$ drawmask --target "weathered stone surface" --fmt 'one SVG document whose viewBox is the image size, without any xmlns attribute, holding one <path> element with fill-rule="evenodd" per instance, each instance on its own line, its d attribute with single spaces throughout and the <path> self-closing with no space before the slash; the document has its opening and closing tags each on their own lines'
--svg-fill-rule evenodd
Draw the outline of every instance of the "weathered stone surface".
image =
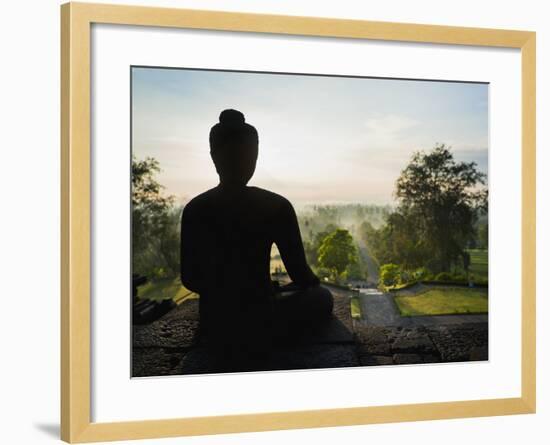
<svg viewBox="0 0 550 445">
<path fill-rule="evenodd" d="M 346 295 L 342 295 L 332 289 L 330 290 L 333 294 L 334 304 L 333 310 L 333 314 L 351 333 L 353 330 L 353 323 L 351 315 L 350 306 L 350 298 Z"/>
<path fill-rule="evenodd" d="M 472 361 L 487 361 L 488 359 L 488 347 L 486 344 L 485 346 L 473 347 L 470 351 L 469 360 Z"/>
<path fill-rule="evenodd" d="M 173 319 L 168 321 L 164 319 L 157 320 L 157 321 L 148 325 L 133 326 L 133 343 L 134 347 L 190 347 L 196 342 L 196 334 L 198 330 L 199 322 L 194 320 L 188 320 L 184 319 Z"/>
<path fill-rule="evenodd" d="M 386 365 L 390 365 L 394 364 L 393 357 L 391 356 L 385 356 L 365 354 L 360 354 L 360 361 L 362 366 L 369 366 Z"/>
<path fill-rule="evenodd" d="M 358 344 L 358 353 L 362 364 L 366 366 L 392 363 L 399 364 L 425 363 L 440 362 L 440 357 L 439 352 L 430 337 L 427 330 L 422 327 L 405 328 L 401 327 L 355 326 L 356 339 Z"/>
<path fill-rule="evenodd" d="M 165 315 L 161 320 L 169 321 L 175 319 L 179 319 L 184 318 L 188 320 L 192 320 L 199 321 L 199 299 L 188 299 L 178 306 L 172 311 Z"/>
<path fill-rule="evenodd" d="M 393 354 L 393 359 L 395 364 L 416 364 L 423 363 L 423 359 L 421 355 L 418 354 L 404 353 Z"/>
<path fill-rule="evenodd" d="M 219 355 L 205 347 L 197 347 L 184 354 L 173 373 L 180 375 L 227 372 L 243 372 L 326 368 L 352 367 L 361 366 L 356 354 L 354 345 L 321 345 L 303 345 L 292 348 L 276 349 L 263 357 L 255 358 L 241 356 L 234 360 Z"/>
<path fill-rule="evenodd" d="M 284 349 L 276 350 L 270 358 L 268 366 L 273 370 L 298 369 L 330 368 L 347 367 L 354 367 L 360 365 L 356 352 L 355 345 L 316 344 L 306 347 L 300 347 L 289 349 Z"/>
<path fill-rule="evenodd" d="M 332 317 L 327 324 L 321 328 L 311 332 L 306 333 L 303 337 L 299 339 L 299 343 L 314 344 L 328 344 L 332 343 L 336 344 L 341 343 L 354 343 L 354 338 L 353 333 L 338 317 Z"/>
<path fill-rule="evenodd" d="M 441 361 L 441 359 L 439 355 L 426 354 L 424 355 L 423 356 L 423 363 L 440 363 Z"/>
<path fill-rule="evenodd" d="M 173 374 L 175 369 L 185 353 L 177 350 L 165 350 L 164 348 L 154 347 L 149 348 L 133 348 L 132 355 L 132 376 L 135 377 L 160 376 Z"/>
<path fill-rule="evenodd" d="M 355 329 L 356 338 L 358 343 L 360 353 L 370 355 L 391 355 L 391 346 L 388 340 L 388 329 L 380 327 L 357 325 Z"/>
<path fill-rule="evenodd" d="M 228 360 L 197 344 L 196 339 L 199 323 L 198 300 L 190 300 L 183 303 L 174 310 L 160 319 L 148 325 L 134 326 L 134 345 L 133 376 L 210 373 L 325 368 L 360 366 L 353 335 L 351 330 L 352 322 L 349 305 L 349 298 L 335 294 L 334 316 L 326 326 L 314 332 L 310 332 L 298 340 L 294 346 L 274 349 L 260 359 L 251 359 L 244 355 L 235 361 Z"/>
<path fill-rule="evenodd" d="M 401 353 L 393 354 L 393 359 L 395 364 L 416 364 L 431 363 L 435 363 L 440 362 L 439 357 L 434 355 L 428 354 Z"/>
<path fill-rule="evenodd" d="M 443 362 L 450 362 L 476 360 L 486 360 L 488 343 L 488 327 L 487 323 L 476 323 L 474 324 L 451 325 L 430 327 L 428 331 L 430 336 L 438 350 Z M 477 358 L 471 358 L 472 355 Z"/>
<path fill-rule="evenodd" d="M 411 331 L 403 335 L 397 336 L 391 345 L 392 352 L 397 353 L 435 354 L 437 354 L 437 350 L 427 333 L 422 332 L 416 328 Z"/>
<path fill-rule="evenodd" d="M 281 346 L 272 350 L 260 351 L 261 357 L 252 358 L 244 352 L 238 359 L 229 360 L 198 344 L 196 339 L 199 323 L 198 300 L 189 300 L 150 325 L 134 326 L 132 371 L 134 376 L 152 376 L 211 373 L 327 368 L 428 363 L 475 360 L 488 360 L 488 334 L 487 323 L 477 323 L 410 327 L 366 326 L 361 323 L 354 323 L 351 317 L 348 297 L 335 292 L 334 318 L 327 326 L 316 332 L 310 332 L 290 346 Z"/>
<path fill-rule="evenodd" d="M 133 336 L 132 340 L 134 348 L 148 348 L 153 347 L 176 348 L 188 348 L 195 344 L 199 325 L 199 321 L 198 300 L 187 300 L 159 319 L 149 324 L 133 326 Z"/>
</svg>

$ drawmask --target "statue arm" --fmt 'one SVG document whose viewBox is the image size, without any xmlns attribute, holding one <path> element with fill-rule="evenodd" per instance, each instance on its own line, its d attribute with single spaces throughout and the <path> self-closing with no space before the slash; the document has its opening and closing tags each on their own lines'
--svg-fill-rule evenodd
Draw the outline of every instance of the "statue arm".
<svg viewBox="0 0 550 445">
<path fill-rule="evenodd" d="M 194 292 L 201 293 L 203 279 L 199 261 L 198 263 L 200 253 L 198 249 L 197 242 L 200 238 L 198 233 L 200 226 L 195 223 L 194 213 L 186 206 L 183 211 L 181 222 L 180 245 L 180 275 L 182 284 L 188 289 Z"/>
<path fill-rule="evenodd" d="M 293 205 L 286 199 L 276 220 L 276 231 L 277 235 L 275 241 L 286 269 L 293 282 L 300 286 L 307 287 L 319 284 L 319 279 L 313 272 L 307 263 L 297 218 Z"/>
</svg>

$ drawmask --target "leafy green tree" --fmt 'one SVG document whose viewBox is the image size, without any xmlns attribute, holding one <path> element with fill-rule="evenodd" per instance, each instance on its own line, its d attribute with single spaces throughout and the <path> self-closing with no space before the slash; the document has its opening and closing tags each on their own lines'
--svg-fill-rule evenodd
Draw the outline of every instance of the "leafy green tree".
<svg viewBox="0 0 550 445">
<path fill-rule="evenodd" d="M 429 152 L 416 152 L 397 180 L 395 194 L 400 206 L 388 219 L 389 233 L 385 233 L 389 249 L 396 263 L 401 264 L 406 268 L 425 266 L 434 272 L 450 271 L 451 265 L 461 260 L 468 241 L 474 237 L 478 213 L 487 211 L 487 202 L 486 175 L 478 170 L 474 162 L 456 162 L 449 148 L 442 143 Z"/>
<path fill-rule="evenodd" d="M 489 240 L 488 227 L 488 221 L 483 221 L 485 222 L 481 222 L 478 226 L 477 234 L 478 240 L 478 247 L 482 249 L 487 249 L 488 247 Z"/>
<path fill-rule="evenodd" d="M 163 196 L 163 186 L 155 179 L 160 170 L 158 161 L 149 157 L 139 161 L 133 156 L 132 163 L 132 262 L 134 272 L 152 276 L 176 276 L 179 267 L 178 250 L 178 242 L 179 238 L 177 226 L 180 215 L 174 207 L 174 196 Z"/>
<path fill-rule="evenodd" d="M 307 261 L 310 266 L 315 267 L 319 266 L 319 249 L 324 239 L 331 233 L 338 228 L 333 224 L 328 224 L 322 231 L 315 233 L 312 237 L 312 241 L 303 240 L 303 243 Z"/>
<path fill-rule="evenodd" d="M 380 264 L 393 263 L 400 264 L 403 268 L 408 270 L 417 268 L 423 266 L 430 254 L 416 226 L 415 219 L 405 212 L 398 209 L 386 217 L 386 224 L 379 229 L 375 229 L 370 226 L 363 233 L 363 237 L 368 248 L 371 253 L 377 260 Z"/>
<path fill-rule="evenodd" d="M 345 275 L 348 280 L 366 280 L 368 276 L 368 271 L 367 266 L 358 254 L 356 261 L 348 265 L 345 272 Z"/>
<path fill-rule="evenodd" d="M 175 276 L 178 274 L 180 261 L 180 225 L 181 209 L 173 207 L 166 213 L 159 239 L 158 248 L 161 256 L 165 263 L 170 276 Z"/>
<path fill-rule="evenodd" d="M 318 251 L 319 255 L 318 259 L 319 265 L 330 270 L 333 278 L 338 281 L 340 277 L 349 265 L 357 262 L 358 258 L 357 249 L 352 237 L 348 230 L 342 229 L 337 229 L 326 236 L 323 240 Z"/>
</svg>

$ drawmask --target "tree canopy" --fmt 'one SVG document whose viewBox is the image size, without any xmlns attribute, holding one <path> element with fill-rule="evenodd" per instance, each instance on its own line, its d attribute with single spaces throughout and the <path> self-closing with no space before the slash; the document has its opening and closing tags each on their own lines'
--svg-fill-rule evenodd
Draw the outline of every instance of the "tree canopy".
<svg viewBox="0 0 550 445">
<path fill-rule="evenodd" d="M 178 246 L 179 235 L 177 227 L 179 219 L 178 211 L 174 207 L 174 196 L 163 196 L 163 186 L 158 183 L 156 176 L 160 171 L 158 160 L 149 157 L 139 161 L 133 156 L 132 163 L 132 246 L 133 272 L 149 275 L 175 275 L 179 269 Z"/>
<path fill-rule="evenodd" d="M 486 175 L 478 170 L 477 165 L 473 162 L 456 162 L 450 148 L 443 144 L 438 144 L 429 152 L 417 151 L 412 157 L 409 163 L 401 173 L 396 182 L 395 196 L 398 202 L 396 210 L 387 217 L 386 225 L 378 230 L 368 226 L 363 226 L 363 234 L 381 263 L 395 263 L 406 269 L 411 269 L 425 266 L 434 272 L 449 271 L 452 264 L 464 261 L 465 250 L 469 241 L 477 237 L 476 224 L 479 214 L 487 211 L 487 200 Z"/>
<path fill-rule="evenodd" d="M 334 279 L 338 279 L 347 268 L 358 261 L 357 249 L 351 235 L 348 230 L 342 229 L 336 229 L 324 238 L 319 248 L 319 255 L 318 259 L 320 265 L 332 271 Z"/>
</svg>

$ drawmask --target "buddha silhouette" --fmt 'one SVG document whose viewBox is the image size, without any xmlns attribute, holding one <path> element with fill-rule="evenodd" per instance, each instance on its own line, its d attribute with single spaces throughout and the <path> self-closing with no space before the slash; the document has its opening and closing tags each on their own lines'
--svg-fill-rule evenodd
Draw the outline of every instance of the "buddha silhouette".
<svg viewBox="0 0 550 445">
<path fill-rule="evenodd" d="M 245 121 L 244 114 L 229 108 L 220 114 L 219 121 L 210 131 L 210 153 L 220 180 L 217 186 L 193 198 L 183 209 L 181 224 L 181 280 L 184 286 L 199 294 L 200 322 L 201 339 L 208 344 L 247 351 L 260 347 L 264 349 L 280 341 L 292 341 L 304 332 L 325 323 L 331 317 L 333 301 L 330 291 L 320 285 L 319 280 L 307 264 L 297 219 L 293 206 L 285 197 L 257 187 L 247 186 L 254 173 L 258 156 L 259 137 L 256 129 Z M 271 281 L 270 258 L 273 242 L 277 245 L 292 284 L 280 287 Z"/>
</svg>

